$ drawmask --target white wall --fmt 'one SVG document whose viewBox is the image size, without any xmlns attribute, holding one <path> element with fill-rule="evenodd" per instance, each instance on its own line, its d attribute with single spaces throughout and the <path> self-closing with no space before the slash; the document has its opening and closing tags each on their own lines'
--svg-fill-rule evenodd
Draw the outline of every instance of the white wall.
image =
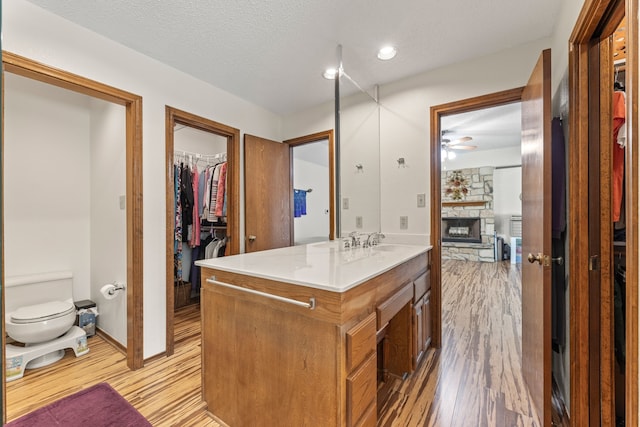
<svg viewBox="0 0 640 427">
<path fill-rule="evenodd" d="M 443 161 L 443 165 L 448 170 L 488 166 L 497 167 L 519 165 L 521 164 L 521 148 L 518 144 L 517 146 L 493 150 L 471 151 L 456 151 L 456 159 Z"/>
<path fill-rule="evenodd" d="M 209 155 L 222 153 L 226 153 L 227 149 L 227 138 L 213 133 L 204 131 L 191 127 L 179 125 L 174 131 L 174 152 L 184 151 L 194 153 L 205 154 Z M 203 162 L 197 165 L 204 164 Z"/>
<path fill-rule="evenodd" d="M 3 49 L 28 58 L 143 96 L 143 211 L 144 239 L 143 244 L 144 310 L 144 358 L 163 352 L 165 348 L 165 216 L 165 104 L 241 129 L 245 132 L 272 139 L 280 139 L 281 120 L 279 116 L 140 54 L 47 12 L 23 0 L 13 0 L 2 4 Z M 241 217 L 241 234 L 245 230 Z M 7 117 L 5 125 L 10 124 Z"/>
<path fill-rule="evenodd" d="M 89 98 L 14 75 L 6 75 L 4 85 L 4 212 L 5 274 L 9 276 L 66 270 L 72 271 L 74 275 L 73 295 L 76 300 L 90 299 L 90 248 L 89 244 L 90 198 L 90 172 L 89 155 L 90 121 Z"/>
<path fill-rule="evenodd" d="M 329 183 L 328 179 L 329 175 L 329 170 L 327 166 L 308 161 L 294 157 L 294 188 L 302 190 L 313 189 L 306 196 L 306 210 L 307 214 L 293 219 L 294 227 L 294 239 L 296 245 L 320 241 L 325 241 L 329 239 Z M 294 148 L 294 152 L 299 149 L 304 149 L 306 145 Z M 328 151 L 325 156 L 328 157 Z"/>
<path fill-rule="evenodd" d="M 511 167 L 509 168 L 495 169 L 493 183 L 495 230 L 499 236 L 505 237 L 505 242 L 510 242 L 511 235 L 510 230 L 510 218 L 514 215 L 522 215 L 522 202 L 520 198 L 522 191 L 522 167 Z"/>
<path fill-rule="evenodd" d="M 341 235 L 348 235 L 350 231 L 367 232 L 380 231 L 380 150 L 380 125 L 379 107 L 368 94 L 360 94 L 341 99 L 340 112 L 340 178 L 341 182 L 340 191 L 340 215 Z M 357 228 L 357 217 L 362 217 L 362 228 Z M 348 206 L 345 210 L 345 200 Z"/>
<path fill-rule="evenodd" d="M 127 263 L 126 202 L 121 207 L 121 199 L 126 195 L 126 150 L 125 107 L 97 99 L 90 99 L 90 144 L 91 148 L 90 159 L 90 199 L 91 211 L 90 215 L 91 279 L 90 288 L 91 300 L 97 303 L 99 312 L 97 326 L 125 347 L 127 342 L 127 300 L 126 291 L 120 292 L 115 299 L 106 300 L 99 290 L 104 284 L 117 282 L 127 285 Z"/>
</svg>

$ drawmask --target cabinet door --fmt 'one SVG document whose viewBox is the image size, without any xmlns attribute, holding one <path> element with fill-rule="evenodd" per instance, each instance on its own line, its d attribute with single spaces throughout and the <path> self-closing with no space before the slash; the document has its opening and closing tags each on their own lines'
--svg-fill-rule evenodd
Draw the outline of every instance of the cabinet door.
<svg viewBox="0 0 640 427">
<path fill-rule="evenodd" d="M 415 370 L 423 356 L 425 348 L 424 343 L 425 332 L 424 307 L 424 298 L 420 298 L 414 305 L 413 310 L 413 332 L 414 350 L 413 354 L 414 370 Z"/>
<path fill-rule="evenodd" d="M 362 418 L 367 418 L 366 416 L 370 411 L 371 406 L 376 413 L 377 381 L 376 373 L 377 365 L 377 360 L 376 355 L 374 352 L 360 367 L 347 377 L 347 426 L 356 426 Z"/>
<path fill-rule="evenodd" d="M 431 340 L 431 311 L 430 294 L 430 290 L 425 295 L 423 299 L 422 313 L 423 321 L 423 351 L 427 350 L 430 344 Z"/>
</svg>

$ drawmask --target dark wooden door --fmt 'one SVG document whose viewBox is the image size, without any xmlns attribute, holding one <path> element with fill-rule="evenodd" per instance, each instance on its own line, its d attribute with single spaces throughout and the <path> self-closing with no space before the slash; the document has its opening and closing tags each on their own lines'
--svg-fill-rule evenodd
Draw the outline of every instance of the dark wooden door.
<svg viewBox="0 0 640 427">
<path fill-rule="evenodd" d="M 540 425 L 551 425 L 551 284 L 551 109 L 551 79 L 550 50 L 544 50 L 540 57 L 522 94 L 522 212 L 523 230 L 522 241 L 524 258 L 522 268 L 522 365 L 524 377 L 538 414 Z"/>
<path fill-rule="evenodd" d="M 288 246 L 291 246 L 291 218 L 292 214 L 290 193 L 291 185 L 290 162 L 290 147 L 286 144 L 246 134 L 244 138 L 245 148 L 245 237 L 245 252 L 252 252 Z"/>
</svg>

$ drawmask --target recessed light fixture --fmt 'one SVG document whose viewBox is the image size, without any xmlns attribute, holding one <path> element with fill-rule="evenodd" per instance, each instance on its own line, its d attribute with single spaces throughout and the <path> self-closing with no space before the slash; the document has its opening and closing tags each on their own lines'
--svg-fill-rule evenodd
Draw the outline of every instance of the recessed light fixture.
<svg viewBox="0 0 640 427">
<path fill-rule="evenodd" d="M 334 68 L 329 68 L 323 72 L 323 77 L 326 79 L 330 80 L 334 80 L 335 79 L 338 72 L 338 70 Z"/>
<path fill-rule="evenodd" d="M 378 59 L 383 60 L 388 60 L 392 59 L 396 56 L 397 52 L 396 48 L 392 46 L 385 46 L 379 50 L 377 55 Z"/>
</svg>

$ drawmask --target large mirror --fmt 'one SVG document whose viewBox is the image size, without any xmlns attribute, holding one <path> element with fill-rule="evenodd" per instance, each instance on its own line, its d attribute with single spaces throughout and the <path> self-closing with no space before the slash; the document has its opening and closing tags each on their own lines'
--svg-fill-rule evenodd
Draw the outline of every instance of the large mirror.
<svg viewBox="0 0 640 427">
<path fill-rule="evenodd" d="M 367 233 L 380 231 L 380 121 L 379 106 L 373 94 L 361 89 L 358 84 L 345 75 L 340 77 L 339 116 L 339 125 L 336 129 L 339 143 L 339 191 L 337 211 L 338 215 L 339 236 L 347 236 L 350 232 Z"/>
</svg>

